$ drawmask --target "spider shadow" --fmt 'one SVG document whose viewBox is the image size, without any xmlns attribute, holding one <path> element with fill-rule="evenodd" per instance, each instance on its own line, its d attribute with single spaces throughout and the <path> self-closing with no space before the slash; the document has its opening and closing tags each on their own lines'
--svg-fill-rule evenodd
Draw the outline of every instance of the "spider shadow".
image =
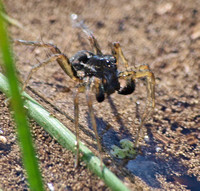
<svg viewBox="0 0 200 191">
<path fill-rule="evenodd" d="M 131 141 L 133 141 L 130 131 L 126 128 L 120 115 L 111 97 L 109 95 L 108 98 L 107 98 L 113 113 L 115 116 L 118 123 L 120 127 L 119 132 L 118 132 L 112 128 L 112 125 L 108 124 L 110 123 L 104 121 L 103 118 L 99 118 L 95 116 L 96 123 L 97 125 L 97 131 L 99 136 L 101 140 L 101 143 L 104 149 L 107 153 L 111 153 L 110 152 L 112 145 L 120 146 L 120 143 L 119 143 L 121 139 L 127 139 Z M 93 130 L 89 114 L 89 112 L 87 112 L 87 117 L 88 127 Z M 94 138 L 94 136 L 91 137 Z"/>
<path fill-rule="evenodd" d="M 149 139 L 146 145 L 146 146 L 141 147 L 142 153 L 142 154 L 137 156 L 135 160 L 132 160 L 128 161 L 125 167 L 128 171 L 142 179 L 146 184 L 153 188 L 163 189 L 162 188 L 160 181 L 156 177 L 161 176 L 165 178 L 166 182 L 171 182 L 175 184 L 178 182 L 179 183 L 187 186 L 187 189 L 192 189 L 190 190 L 197 191 L 199 187 L 200 189 L 200 182 L 198 182 L 196 177 L 194 175 L 190 176 L 188 174 L 188 167 L 185 166 L 181 160 L 181 158 L 179 157 L 174 156 L 172 153 L 168 153 L 169 157 L 167 158 L 163 155 L 159 154 L 157 148 L 158 150 L 158 141 L 154 140 L 153 135 L 150 128 L 148 127 L 147 126 L 147 131 Z M 161 148 L 160 152 L 164 153 L 166 151 L 165 150 Z"/>
<path fill-rule="evenodd" d="M 95 116 L 95 118 L 97 126 L 97 131 L 100 139 L 104 150 L 108 153 L 110 150 L 112 145 L 120 145 L 119 142 L 121 139 L 121 137 L 119 133 L 114 130 L 110 124 L 106 122 L 101 118 L 99 118 Z M 87 114 L 88 128 L 92 130 L 93 130 L 92 123 L 91 125 L 91 120 L 88 112 Z M 94 135 L 91 136 L 92 139 L 96 139 Z M 95 144 L 93 144 L 93 147 L 96 148 Z"/>
<path fill-rule="evenodd" d="M 124 124 L 124 123 L 121 117 L 120 116 L 120 115 L 111 97 L 109 95 L 108 98 L 107 97 L 109 103 L 112 110 L 112 112 L 114 115 L 116 119 L 116 120 L 118 123 L 120 127 L 120 129 L 119 129 L 121 133 L 127 136 L 128 135 L 130 135 L 130 132 L 129 131 Z"/>
<path fill-rule="evenodd" d="M 177 157 L 170 153 L 168 159 L 162 155 L 158 154 L 157 147 L 158 149 L 158 141 L 153 139 L 153 135 L 150 128 L 147 124 L 146 126 L 149 139 L 146 143 L 146 145 L 140 148 L 142 154 L 138 154 L 135 159 L 117 159 L 112 156 L 113 160 L 118 166 L 123 165 L 123 170 L 125 167 L 125 171 L 133 177 L 136 176 L 138 177 L 153 189 L 162 189 L 161 183 L 158 179 L 158 177 L 163 177 L 167 182 L 171 182 L 175 184 L 178 182 L 182 184 L 187 186 L 187 188 L 195 191 L 200 187 L 200 183 L 194 175 L 190 176 L 188 174 L 188 168 L 182 163 L 180 158 Z M 101 143 L 103 147 L 105 152 L 111 155 L 110 152 L 112 145 L 120 146 L 119 141 L 120 143 L 121 137 L 128 139 L 132 141 L 131 134 L 127 135 L 127 131 L 125 131 L 125 134 L 121 135 L 121 132 L 119 133 L 112 128 L 106 128 L 109 124 L 105 122 L 102 118 L 95 117 L 97 125 L 97 131 L 101 138 Z M 92 128 L 88 112 L 88 125 L 91 130 Z M 158 152 L 165 152 L 165 150 L 161 150 L 163 151 Z"/>
</svg>

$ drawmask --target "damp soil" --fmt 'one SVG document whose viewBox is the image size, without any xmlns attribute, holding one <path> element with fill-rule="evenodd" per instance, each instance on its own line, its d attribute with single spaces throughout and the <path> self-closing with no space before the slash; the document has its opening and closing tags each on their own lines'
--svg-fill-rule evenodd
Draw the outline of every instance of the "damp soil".
<svg viewBox="0 0 200 191">
<path fill-rule="evenodd" d="M 20 22 L 24 28 L 19 28 L 13 25 L 9 25 L 9 29 L 11 38 L 32 41 L 50 42 L 58 46 L 63 53 L 70 57 L 78 51 L 83 49 L 92 50 L 85 35 L 81 30 L 73 27 L 69 16 L 74 13 L 78 15 L 95 35 L 104 53 L 110 53 L 108 42 L 119 41 L 130 66 L 148 64 L 155 75 L 156 81 L 156 105 L 153 116 L 147 121 L 142 130 L 146 138 L 139 140 L 140 154 L 134 159 L 121 160 L 113 157 L 110 153 L 111 145 L 118 145 L 121 139 L 126 138 L 134 142 L 137 133 L 138 121 L 138 113 L 143 114 L 146 98 L 146 87 L 143 79 L 136 81 L 136 91 L 131 95 L 122 96 L 116 93 L 112 95 L 102 103 L 97 103 L 94 98 L 93 104 L 98 127 L 98 131 L 104 151 L 104 163 L 132 190 L 198 190 L 200 186 L 200 58 L 200 0 L 186 1 L 167 1 L 149 0 L 133 1 L 129 0 L 121 1 L 91 1 L 87 0 L 81 1 L 48 0 L 44 1 L 39 0 L 31 1 L 20 0 L 16 1 L 7 0 L 5 3 L 7 14 Z M 52 185 L 57 190 L 109 190 L 106 185 L 83 165 L 74 170 L 74 155 L 62 147 L 40 127 L 34 121 L 30 120 L 40 166 L 46 189 L 50 190 Z M 73 92 L 75 84 L 59 67 L 57 63 L 53 62 L 38 71 L 31 79 L 27 88 L 27 92 L 42 104 L 47 110 L 53 114 L 73 132 L 75 132 L 73 121 Z M 13 120 L 5 101 L 6 97 L 0 93 L 0 134 L 7 139 L 5 143 L 1 138 L 0 149 L 0 188 L 4 190 L 28 190 L 28 185 L 25 173 L 23 169 Z M 14 45 L 14 52 L 18 71 L 23 81 L 29 72 L 34 65 L 48 57 L 49 51 L 45 49 L 24 46 Z M 85 95 L 80 94 L 80 113 L 81 139 L 94 153 L 98 153 L 94 134 L 90 123 Z M 118 70 L 126 70 L 121 63 Z"/>
</svg>

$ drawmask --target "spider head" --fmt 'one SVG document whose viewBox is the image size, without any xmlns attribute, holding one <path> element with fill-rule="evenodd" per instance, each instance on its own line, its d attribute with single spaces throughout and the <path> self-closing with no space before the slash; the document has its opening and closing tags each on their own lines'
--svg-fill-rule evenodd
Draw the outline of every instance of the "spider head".
<svg viewBox="0 0 200 191">
<path fill-rule="evenodd" d="M 118 79 L 118 72 L 116 64 L 116 58 L 111 55 L 103 55 L 103 60 L 102 58 L 103 64 L 101 79 L 102 81 L 102 86 L 104 90 L 104 92 L 108 95 L 112 94 L 113 93 L 118 90 L 119 90 L 120 86 Z"/>
</svg>

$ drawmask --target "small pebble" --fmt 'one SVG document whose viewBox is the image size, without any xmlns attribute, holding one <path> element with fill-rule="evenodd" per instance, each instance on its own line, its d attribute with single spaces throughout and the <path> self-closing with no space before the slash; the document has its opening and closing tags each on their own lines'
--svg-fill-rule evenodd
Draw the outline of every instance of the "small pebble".
<svg viewBox="0 0 200 191">
<path fill-rule="evenodd" d="M 149 142 L 149 137 L 150 136 L 146 135 L 145 134 L 144 139 L 146 142 Z"/>
<path fill-rule="evenodd" d="M 131 122 L 133 121 L 132 117 L 128 117 L 128 121 Z"/>
<path fill-rule="evenodd" d="M 160 147 L 156 147 L 156 152 L 160 152 L 162 149 Z"/>
<path fill-rule="evenodd" d="M 50 191 L 54 191 L 55 190 L 52 183 L 47 183 L 48 187 Z"/>
<path fill-rule="evenodd" d="M 167 13 L 171 11 L 173 7 L 173 4 L 171 3 L 166 3 L 159 5 L 156 10 L 157 14 L 162 15 Z"/>
<path fill-rule="evenodd" d="M 0 136 L 0 142 L 3 142 L 1 143 L 6 144 L 7 143 L 7 139 L 3 136 Z"/>
</svg>

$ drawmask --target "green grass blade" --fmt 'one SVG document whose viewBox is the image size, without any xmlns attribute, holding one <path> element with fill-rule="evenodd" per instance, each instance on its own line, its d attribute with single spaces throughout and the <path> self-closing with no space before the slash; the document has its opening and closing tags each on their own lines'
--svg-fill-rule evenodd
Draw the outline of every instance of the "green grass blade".
<svg viewBox="0 0 200 191">
<path fill-rule="evenodd" d="M 5 19 L 4 20 L 10 24 L 22 29 L 24 28 L 22 24 L 18 21 L 10 17 L 6 14 L 2 12 L 0 12 L 1 16 Z"/>
<path fill-rule="evenodd" d="M 55 118 L 49 113 L 38 103 L 26 93 L 23 93 L 25 100 L 24 106 L 27 108 L 27 112 L 30 117 L 32 118 L 40 125 L 53 137 L 64 147 L 68 149 L 73 151 L 75 154 L 76 150 L 76 146 L 75 141 L 76 143 L 76 138 L 74 134 L 69 130 L 59 121 Z M 101 170 L 100 161 L 83 143 L 80 143 L 80 150 L 83 155 L 83 159 L 89 168 L 103 180 L 112 190 L 121 191 L 127 191 L 129 190 L 109 169 L 104 166 L 103 171 Z M 0 72 L 0 90 L 6 94 L 8 96 L 9 93 L 6 79 Z"/>
<path fill-rule="evenodd" d="M 3 17 L 2 19 L 2 14 L 0 14 L 0 49 L 2 53 L 2 60 L 4 64 L 4 70 L 5 68 L 7 79 L 8 77 L 9 90 L 11 98 L 11 105 L 14 112 L 14 116 L 17 128 L 18 136 L 21 148 L 23 161 L 25 167 L 27 172 L 29 184 L 31 190 L 36 190 L 38 191 L 43 190 L 43 186 L 40 173 L 39 172 L 37 161 L 35 156 L 35 152 L 33 147 L 32 142 L 30 131 L 30 129 L 27 122 L 26 115 L 25 111 L 23 107 L 23 103 L 20 94 L 18 84 L 19 86 L 18 81 L 16 75 L 12 52 L 9 44 L 9 40 L 8 35 L 6 30 L 6 26 Z M 1 12 L 3 10 L 3 6 L 1 0 L 0 1 L 0 8 Z"/>
</svg>

